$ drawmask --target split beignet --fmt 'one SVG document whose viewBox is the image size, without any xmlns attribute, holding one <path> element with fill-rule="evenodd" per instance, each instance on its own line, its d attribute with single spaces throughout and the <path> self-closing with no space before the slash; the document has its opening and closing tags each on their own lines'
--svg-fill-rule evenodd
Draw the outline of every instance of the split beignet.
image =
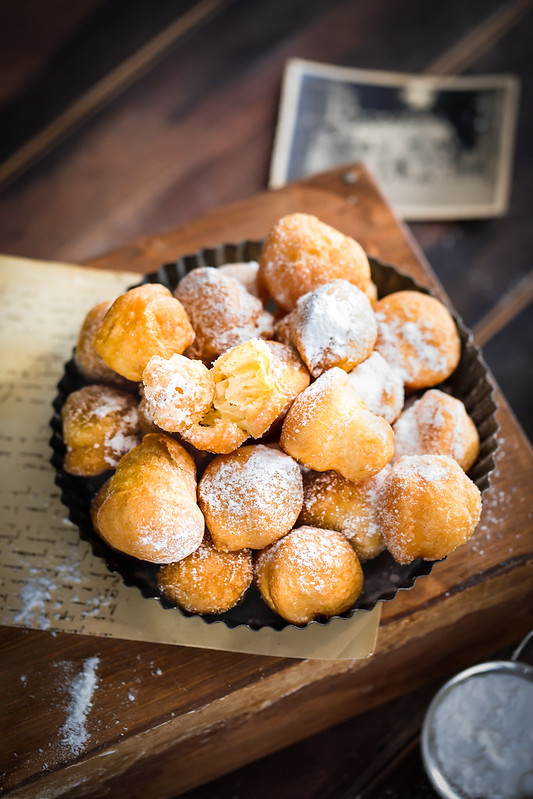
<svg viewBox="0 0 533 799">
<path fill-rule="evenodd" d="M 451 375 L 459 363 L 461 351 L 461 343 L 454 320 L 444 304 L 435 298 L 418 291 L 399 291 L 386 296 L 377 302 L 374 308 L 378 322 L 378 336 L 375 348 L 391 365 L 399 370 L 408 390 L 415 390 L 436 385 Z"/>
<path fill-rule="evenodd" d="M 253 338 L 273 338 L 273 316 L 265 311 L 260 300 L 248 292 L 241 282 L 213 267 L 200 267 L 189 272 L 179 283 L 174 293 L 176 298 L 182 303 L 188 314 L 196 335 L 194 342 L 187 351 L 187 355 L 192 358 L 198 358 L 209 364 L 227 350 Z"/>
<path fill-rule="evenodd" d="M 389 462 L 393 455 L 393 430 L 383 418 L 371 413 L 350 384 L 347 374 L 339 368 L 335 367 L 326 372 L 304 391 L 296 397 L 284 421 L 280 441 L 281 448 L 304 465 L 316 471 L 334 470 L 351 481 L 358 482 L 376 474 Z"/>
<path fill-rule="evenodd" d="M 63 464 L 65 471 L 78 476 L 94 476 L 116 467 L 121 457 L 139 443 L 141 435 L 137 400 L 130 394 L 110 386 L 94 384 L 84 387 L 68 396 L 61 412 L 63 431 L 63 438 L 67 449 Z"/>
<path fill-rule="evenodd" d="M 158 574 L 159 591 L 172 603 L 192 613 L 207 614 L 216 614 L 225 612 L 236 605 L 250 586 L 253 576 L 252 552 L 248 549 L 231 552 L 221 552 L 216 550 L 206 537 L 194 552 L 178 562 L 168 564 L 161 567 Z"/>
<path fill-rule="evenodd" d="M 370 282 L 370 269 L 367 257 L 362 247 L 353 239 L 345 235 L 310 214 L 294 213 L 280 219 L 272 228 L 263 247 L 259 261 L 259 281 L 286 312 L 292 310 L 301 296 L 315 290 L 319 286 L 339 278 L 346 280 L 365 292 Z"/>
<path fill-rule="evenodd" d="M 277 540 L 292 529 L 301 511 L 303 498 L 302 476 L 297 463 L 289 456 L 278 449 L 261 445 L 244 446 L 232 454 L 218 456 L 209 464 L 198 486 L 198 499 L 215 547 L 220 550 L 233 551 L 246 547 L 260 549 Z"/>
<path fill-rule="evenodd" d="M 404 385 L 400 372 L 389 364 L 380 353 L 374 350 L 370 356 L 348 373 L 349 380 L 351 384 L 371 412 L 383 417 L 391 425 L 399 416 L 404 406 Z"/>
<path fill-rule="evenodd" d="M 437 560 L 443 558 L 470 538 L 479 520 L 481 512 L 481 494 L 476 485 L 471 481 L 453 458 L 437 455 L 404 456 L 393 466 L 383 485 L 380 515 L 382 533 L 388 550 L 399 563 L 406 564 L 418 558 Z"/>
<path fill-rule="evenodd" d="M 212 374 L 200 360 L 192 360 L 178 353 L 167 359 L 156 356 L 152 357 L 143 372 L 143 395 L 149 417 L 161 428 L 169 432 L 178 432 L 199 422 L 210 408 L 214 397 L 215 383 Z"/>
<path fill-rule="evenodd" d="M 428 391 L 402 414 L 393 427 L 395 452 L 394 457 L 395 461 L 405 455 L 415 455 L 434 454 L 450 456 L 456 460 L 466 473 L 470 470 L 478 456 L 480 448 L 479 434 L 473 421 L 467 413 L 464 404 L 458 399 L 436 389 Z"/>
<path fill-rule="evenodd" d="M 330 368 L 337 366 L 348 372 L 371 354 L 377 337 L 377 322 L 369 300 L 361 290 L 347 281 L 339 279 L 323 285 L 299 298 L 294 309 L 278 326 L 278 334 L 289 340 L 294 345 L 313 376 L 317 377 Z"/>
<path fill-rule="evenodd" d="M 96 530 L 110 546 L 135 558 L 156 563 L 169 563 L 180 560 L 193 552 L 201 543 L 204 533 L 204 519 L 196 501 L 196 471 L 194 461 L 184 448 L 167 434 L 149 434 L 143 437 L 143 441 L 122 459 L 108 485 L 107 490 L 96 515 Z"/>
<path fill-rule="evenodd" d="M 254 570 L 255 582 L 264 600 L 270 608 L 292 624 L 304 625 L 316 618 L 323 617 L 327 618 L 342 613 L 352 607 L 362 591 L 363 581 L 363 572 L 357 556 L 345 537 L 336 531 L 304 526 L 294 530 L 256 555 Z"/>
<path fill-rule="evenodd" d="M 254 339 L 229 350 L 216 360 L 211 370 L 215 383 L 215 394 L 212 407 L 198 424 L 192 426 L 181 432 L 182 437 L 199 449 L 207 449 L 212 452 L 226 454 L 234 450 L 250 436 L 257 438 L 263 435 L 287 410 L 293 400 L 309 383 L 309 374 L 294 349 L 280 343 Z"/>
<path fill-rule="evenodd" d="M 117 298 L 105 316 L 95 339 L 95 349 L 109 367 L 130 380 L 140 382 L 145 368 L 150 358 L 156 355 L 167 358 L 176 353 L 181 354 L 194 341 L 194 332 L 184 308 L 178 300 L 174 298 L 169 290 L 160 284 L 145 284 L 123 294 Z"/>
<path fill-rule="evenodd" d="M 385 549 L 379 517 L 380 496 L 384 481 L 390 469 L 388 464 L 378 474 L 359 483 L 354 483 L 332 471 L 321 473 L 311 472 L 304 478 L 304 501 L 299 520 L 302 524 L 335 530 L 345 535 L 362 562 L 378 556 Z"/>
</svg>

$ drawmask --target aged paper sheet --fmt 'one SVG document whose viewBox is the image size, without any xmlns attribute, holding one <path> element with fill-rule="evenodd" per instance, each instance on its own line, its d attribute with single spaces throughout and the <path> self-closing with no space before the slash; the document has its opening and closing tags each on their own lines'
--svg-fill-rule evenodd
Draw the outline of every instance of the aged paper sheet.
<svg viewBox="0 0 533 799">
<path fill-rule="evenodd" d="M 126 587 L 119 576 L 109 573 L 105 564 L 93 556 L 89 544 L 80 539 L 77 528 L 69 521 L 54 480 L 50 448 L 52 404 L 66 362 L 70 357 L 84 314 L 96 303 L 115 296 L 140 280 L 137 273 L 107 271 L 0 256 L 0 360 L 2 367 L 0 390 L 0 536 L 2 555 L 0 562 L 0 624 L 34 629 L 89 634 L 277 656 L 326 659 L 367 657 L 374 649 L 380 614 L 380 605 L 372 612 L 359 611 L 351 620 L 337 619 L 326 626 L 312 625 L 302 630 L 290 627 L 278 632 L 268 629 L 254 632 L 242 627 L 231 631 L 221 623 L 207 624 L 200 618 L 184 618 L 177 612 L 163 609 L 157 601 L 144 600 L 136 588 Z"/>
</svg>

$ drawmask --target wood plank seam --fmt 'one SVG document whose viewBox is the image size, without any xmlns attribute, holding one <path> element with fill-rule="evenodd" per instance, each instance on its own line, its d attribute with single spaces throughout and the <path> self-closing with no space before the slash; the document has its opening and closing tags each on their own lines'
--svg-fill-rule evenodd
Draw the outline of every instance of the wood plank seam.
<svg viewBox="0 0 533 799">
<path fill-rule="evenodd" d="M 483 346 L 501 331 L 514 319 L 533 302 L 533 270 L 518 282 L 511 290 L 504 294 L 488 313 L 477 323 L 473 329 L 474 339 L 479 346 Z"/>
<path fill-rule="evenodd" d="M 85 92 L 48 125 L 20 148 L 0 166 L 0 187 L 4 188 L 24 170 L 62 141 L 71 132 L 118 94 L 130 86 L 158 63 L 186 34 L 204 24 L 216 13 L 232 0 L 201 0 L 196 5 L 169 25 Z"/>
</svg>

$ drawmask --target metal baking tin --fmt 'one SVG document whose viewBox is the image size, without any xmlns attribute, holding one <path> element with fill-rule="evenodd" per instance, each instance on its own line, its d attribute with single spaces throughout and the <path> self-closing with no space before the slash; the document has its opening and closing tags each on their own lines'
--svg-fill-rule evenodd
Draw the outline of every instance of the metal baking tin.
<svg viewBox="0 0 533 799">
<path fill-rule="evenodd" d="M 66 364 L 54 404 L 55 413 L 51 423 L 54 432 L 51 441 L 53 451 L 52 462 L 56 470 L 56 484 L 61 488 L 61 499 L 68 509 L 70 520 L 78 526 L 82 538 L 90 543 L 94 554 L 104 559 L 110 571 L 120 573 L 126 585 L 136 586 L 145 597 L 159 600 L 163 606 L 187 616 L 192 615 L 170 605 L 159 593 L 157 585 L 158 566 L 131 558 L 110 548 L 93 530 L 89 514 L 91 499 L 111 473 L 94 478 L 81 478 L 67 474 L 62 467 L 65 449 L 62 437 L 61 409 L 68 395 L 86 384 L 72 360 Z M 489 488 L 497 442 L 496 406 L 487 368 L 470 332 L 454 314 L 462 344 L 461 360 L 454 374 L 438 387 L 463 401 L 480 434 L 481 453 L 469 474 L 482 493 Z M 357 609 L 371 610 L 379 602 L 392 600 L 400 590 L 410 590 L 418 578 L 430 574 L 434 562 L 419 559 L 408 565 L 398 564 L 387 551 L 364 564 L 364 590 L 353 608 L 340 615 L 344 618 L 350 618 Z M 223 244 L 214 248 L 207 248 L 161 267 L 158 271 L 145 276 L 141 283 L 161 283 L 173 291 L 182 277 L 193 269 L 204 266 L 217 267 L 227 263 L 248 262 L 259 258 L 262 242 L 246 241 L 237 244 Z M 240 603 L 225 614 L 202 616 L 206 623 L 222 622 L 231 629 L 243 625 L 255 630 L 267 626 L 280 631 L 289 624 L 268 608 L 253 586 Z M 429 290 L 395 268 L 369 257 L 373 282 L 377 285 L 379 297 L 399 290 L 415 290 L 430 294 Z M 309 623 L 328 624 L 330 618 Z"/>
</svg>

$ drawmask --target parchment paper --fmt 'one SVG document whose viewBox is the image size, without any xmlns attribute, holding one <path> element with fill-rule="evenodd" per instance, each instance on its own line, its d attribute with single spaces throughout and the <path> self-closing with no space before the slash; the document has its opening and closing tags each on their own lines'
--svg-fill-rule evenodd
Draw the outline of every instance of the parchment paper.
<svg viewBox="0 0 533 799">
<path fill-rule="evenodd" d="M 325 626 L 312 624 L 303 629 L 288 627 L 278 632 L 266 627 L 258 632 L 242 628 L 231 630 L 221 623 L 207 624 L 200 618 L 184 618 L 178 612 L 163 609 L 157 601 L 145 600 L 135 588 L 126 587 L 119 576 L 109 573 L 104 563 L 94 557 L 88 544 L 80 539 L 77 529 L 69 520 L 55 484 L 49 444 L 52 404 L 65 362 L 69 359 L 85 314 L 96 302 L 113 298 L 140 279 L 137 273 L 108 271 L 0 256 L 0 361 L 2 368 L 0 391 L 0 538 L 2 554 L 0 561 L 0 625 L 95 635 L 285 657 L 333 659 L 367 658 L 373 652 L 379 624 L 380 604 L 372 611 L 357 611 L 351 619 L 335 619 Z"/>
</svg>

